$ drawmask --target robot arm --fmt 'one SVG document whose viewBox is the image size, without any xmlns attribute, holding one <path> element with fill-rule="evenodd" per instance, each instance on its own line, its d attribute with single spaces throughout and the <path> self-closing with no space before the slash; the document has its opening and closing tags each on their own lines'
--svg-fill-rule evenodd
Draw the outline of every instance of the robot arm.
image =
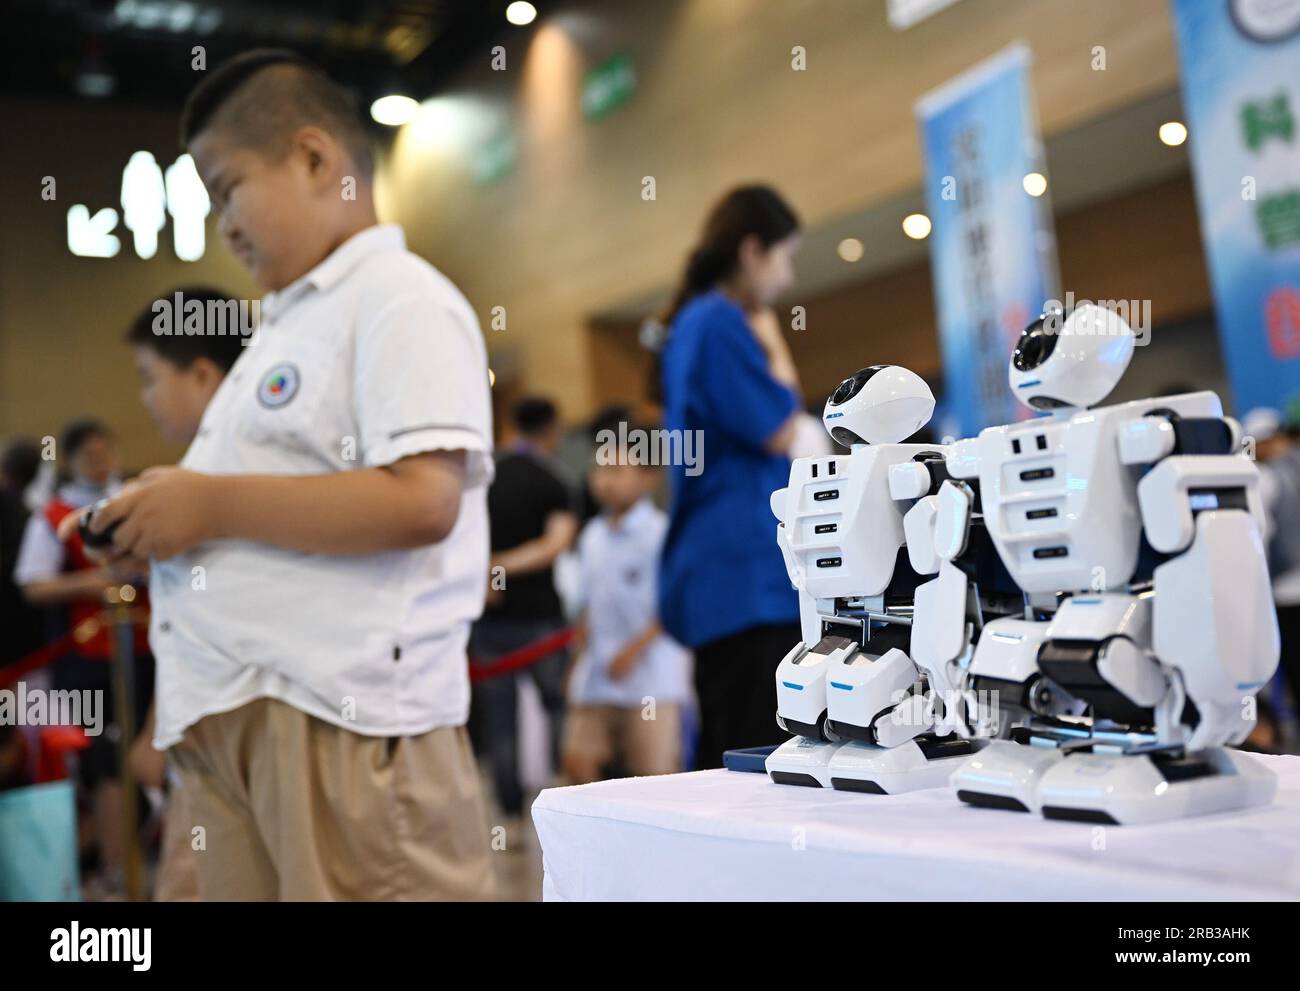
<svg viewBox="0 0 1300 991">
<path fill-rule="evenodd" d="M 1187 704 L 1165 704 L 1157 709 L 1157 731 L 1160 736 L 1182 736 L 1191 749 L 1242 742 L 1255 724 L 1253 698 L 1277 668 L 1280 646 L 1263 541 L 1264 519 L 1257 468 L 1248 459 L 1232 453 L 1237 435 L 1230 421 L 1222 421 L 1223 453 L 1171 454 L 1159 460 L 1138 484 L 1138 499 L 1148 540 L 1157 552 L 1169 557 L 1154 570 L 1153 650 L 1160 663 L 1175 671 Z"/>
<path fill-rule="evenodd" d="M 804 645 L 810 647 L 817 644 L 821 639 L 822 621 L 822 610 L 817 599 L 807 591 L 806 571 L 791 546 L 787 524 L 789 516 L 786 509 L 792 488 L 786 487 L 773 492 L 770 498 L 770 508 L 777 518 L 776 541 L 781 551 L 792 587 L 797 591 L 799 600 L 801 631 Z M 792 477 L 797 470 L 792 465 Z"/>
<path fill-rule="evenodd" d="M 938 576 L 916 588 L 910 647 L 911 657 L 926 672 L 931 688 L 948 700 L 935 732 L 966 729 L 958 718 L 958 707 L 952 704 L 961 685 L 954 663 L 968 650 L 971 632 L 967 615 L 970 587 L 969 577 L 955 562 L 966 551 L 974 506 L 973 492 L 965 483 L 953 481 L 943 464 L 930 463 L 923 479 L 916 465 L 900 465 L 891 470 L 891 492 L 896 499 L 922 494 L 903 519 L 910 563 L 916 572 Z"/>
</svg>

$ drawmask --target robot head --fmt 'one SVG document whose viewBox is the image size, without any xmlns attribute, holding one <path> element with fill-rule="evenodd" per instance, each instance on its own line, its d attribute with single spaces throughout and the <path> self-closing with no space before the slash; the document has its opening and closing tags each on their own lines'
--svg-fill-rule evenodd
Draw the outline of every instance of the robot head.
<svg viewBox="0 0 1300 991">
<path fill-rule="evenodd" d="M 843 381 L 827 401 L 823 415 L 823 422 L 828 432 L 835 441 L 847 447 L 857 444 L 883 444 L 900 442 L 929 422 L 935 403 L 931 390 L 921 378 L 906 368 L 890 365 L 878 365 L 862 369 Z"/>
<path fill-rule="evenodd" d="M 1017 343 L 1008 367 L 1010 387 L 1018 401 L 1038 411 L 1051 411 L 1092 406 L 1104 399 L 1120 380 L 1132 357 L 1136 337 L 1125 320 L 1113 311 L 1087 302 L 1066 313 L 1059 309 L 1048 310 L 1026 328 Z"/>
</svg>

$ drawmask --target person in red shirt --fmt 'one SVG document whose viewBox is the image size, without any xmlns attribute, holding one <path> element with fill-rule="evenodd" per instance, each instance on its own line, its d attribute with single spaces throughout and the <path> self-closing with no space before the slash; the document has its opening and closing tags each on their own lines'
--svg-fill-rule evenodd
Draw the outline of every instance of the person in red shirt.
<svg viewBox="0 0 1300 991">
<path fill-rule="evenodd" d="M 57 619 L 55 634 L 73 630 L 74 646 L 50 667 L 55 691 L 100 692 L 99 732 L 89 736 L 89 745 L 78 754 L 79 779 L 92 810 L 93 831 L 98 849 L 102 886 L 108 894 L 120 889 L 124 851 L 120 826 L 123 795 L 118 778 L 116 710 L 112 688 L 111 631 L 102 616 L 104 590 L 140 578 L 115 565 L 100 564 L 88 556 L 78 533 L 61 542 L 56 532 L 65 518 L 120 489 L 118 454 L 111 430 L 97 420 L 80 420 L 67 426 L 56 452 L 64 478 L 53 499 L 28 519 L 14 572 L 14 580 L 30 604 L 48 608 Z M 148 656 L 147 619 L 136 623 L 134 682 L 139 702 L 151 695 L 152 665 Z M 143 595 L 136 604 L 143 609 Z"/>
</svg>

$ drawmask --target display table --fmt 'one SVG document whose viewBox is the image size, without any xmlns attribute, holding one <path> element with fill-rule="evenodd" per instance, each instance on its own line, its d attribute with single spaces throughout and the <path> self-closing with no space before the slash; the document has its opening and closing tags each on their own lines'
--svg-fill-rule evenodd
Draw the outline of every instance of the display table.
<svg viewBox="0 0 1300 991">
<path fill-rule="evenodd" d="M 891 797 L 776 785 L 764 775 L 721 770 L 621 780 L 542 791 L 531 810 L 544 853 L 544 900 L 765 900 L 769 899 L 1186 900 L 1300 899 L 1300 757 L 1258 757 L 1279 775 L 1279 790 L 1273 806 L 1148 826 L 1098 826 L 965 806 L 946 788 Z"/>
</svg>

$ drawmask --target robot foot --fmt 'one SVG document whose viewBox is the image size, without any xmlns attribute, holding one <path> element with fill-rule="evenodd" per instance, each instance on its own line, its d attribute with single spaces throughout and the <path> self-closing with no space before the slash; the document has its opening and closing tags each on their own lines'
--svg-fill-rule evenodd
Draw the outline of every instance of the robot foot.
<svg viewBox="0 0 1300 991">
<path fill-rule="evenodd" d="M 1055 748 L 1032 746 L 1004 740 L 990 742 L 957 768 L 951 777 L 951 783 L 961 801 L 976 806 L 1023 812 L 1039 811 L 1039 783 L 1046 772 L 1062 761 L 1064 754 Z"/>
<path fill-rule="evenodd" d="M 942 737 L 927 734 L 890 748 L 858 742 L 844 743 L 829 761 L 829 777 L 831 786 L 837 790 L 889 795 L 945 786 L 956 768 L 969 759 L 974 749 L 971 741 L 952 736 Z"/>
<path fill-rule="evenodd" d="M 1046 818 L 1118 825 L 1150 823 L 1270 804 L 1278 787 L 1275 774 L 1248 753 L 1218 747 L 1183 755 L 1157 754 L 1069 754 L 1045 771 L 1038 787 L 1039 805 Z"/>
<path fill-rule="evenodd" d="M 837 742 L 827 742 L 808 737 L 796 736 L 787 741 L 770 754 L 765 760 L 765 768 L 773 783 L 814 787 L 830 787 L 829 768 L 833 756 L 844 744 Z"/>
</svg>

